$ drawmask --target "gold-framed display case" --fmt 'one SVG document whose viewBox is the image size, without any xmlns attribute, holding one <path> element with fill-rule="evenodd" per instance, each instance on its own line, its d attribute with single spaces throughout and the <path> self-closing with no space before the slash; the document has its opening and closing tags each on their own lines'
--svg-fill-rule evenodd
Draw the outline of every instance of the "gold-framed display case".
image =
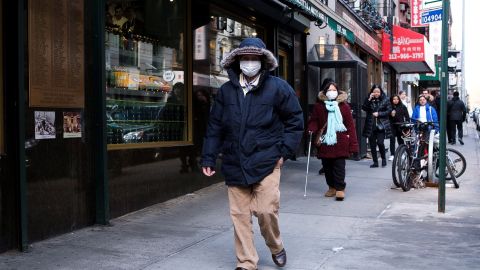
<svg viewBox="0 0 480 270">
<path fill-rule="evenodd" d="M 188 94 L 186 79 L 185 34 L 185 12 L 184 1 L 171 1 L 167 0 L 155 1 L 131 1 L 109 0 L 106 7 L 105 51 L 106 75 L 106 119 L 107 144 L 109 150 L 185 145 L 191 144 L 191 98 Z M 159 11 L 170 16 L 162 16 Z"/>
</svg>

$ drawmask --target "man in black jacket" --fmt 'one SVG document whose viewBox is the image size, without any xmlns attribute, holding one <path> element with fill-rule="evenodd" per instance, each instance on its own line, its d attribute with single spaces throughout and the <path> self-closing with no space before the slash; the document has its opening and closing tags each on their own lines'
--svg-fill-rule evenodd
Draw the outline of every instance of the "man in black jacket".
<svg viewBox="0 0 480 270">
<path fill-rule="evenodd" d="M 461 145 L 464 145 L 463 138 L 463 122 L 465 121 L 467 113 L 466 108 L 464 102 L 459 99 L 459 93 L 454 91 L 452 99 L 448 101 L 447 108 L 448 125 L 449 141 L 450 144 L 456 144 L 456 132 L 457 134 L 456 128 L 458 131 L 458 140 Z"/>
<path fill-rule="evenodd" d="M 222 60 L 222 65 L 228 72 L 230 80 L 221 86 L 211 111 L 206 135 L 204 141 L 202 157 L 202 168 L 205 175 L 210 176 L 214 175 L 217 156 L 221 150 L 222 156 L 222 171 L 228 190 L 230 214 L 234 227 L 235 246 L 238 270 L 246 269 L 251 270 L 256 269 L 259 258 L 253 240 L 252 215 L 257 216 L 261 232 L 277 266 L 282 267 L 286 264 L 286 253 L 280 235 L 278 220 L 280 196 L 279 188 L 281 167 L 284 160 L 293 157 L 303 135 L 303 113 L 294 91 L 287 82 L 277 77 L 268 74 L 278 66 L 275 56 L 266 47 L 262 40 L 255 38 L 245 38 L 241 44 Z"/>
</svg>

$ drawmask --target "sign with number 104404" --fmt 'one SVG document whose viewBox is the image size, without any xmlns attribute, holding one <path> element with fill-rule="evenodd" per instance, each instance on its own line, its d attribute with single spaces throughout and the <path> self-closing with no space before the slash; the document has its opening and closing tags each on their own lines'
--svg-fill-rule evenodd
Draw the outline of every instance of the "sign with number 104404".
<svg viewBox="0 0 480 270">
<path fill-rule="evenodd" d="M 422 24 L 427 24 L 432 22 L 441 21 L 442 19 L 442 9 L 438 10 L 436 10 L 426 11 L 422 13 Z"/>
</svg>

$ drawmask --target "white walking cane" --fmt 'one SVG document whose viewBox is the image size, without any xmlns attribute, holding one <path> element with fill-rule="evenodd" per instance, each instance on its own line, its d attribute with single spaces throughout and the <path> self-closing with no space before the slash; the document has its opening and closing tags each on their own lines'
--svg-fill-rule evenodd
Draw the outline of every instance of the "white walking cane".
<svg viewBox="0 0 480 270">
<path fill-rule="evenodd" d="M 305 186 L 304 197 L 306 197 L 307 186 L 308 182 L 309 165 L 310 159 L 311 150 L 312 138 L 312 134 L 313 134 L 310 130 L 309 133 L 309 141 L 308 148 L 307 165 L 306 171 Z"/>
</svg>

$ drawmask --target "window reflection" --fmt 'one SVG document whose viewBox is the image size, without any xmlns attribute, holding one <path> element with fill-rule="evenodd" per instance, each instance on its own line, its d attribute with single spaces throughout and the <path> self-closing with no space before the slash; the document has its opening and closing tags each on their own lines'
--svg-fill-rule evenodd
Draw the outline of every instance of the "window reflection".
<svg viewBox="0 0 480 270">
<path fill-rule="evenodd" d="M 199 89 L 208 93 L 209 98 L 212 98 L 221 85 L 229 80 L 227 72 L 221 68 L 221 62 L 230 51 L 238 47 L 241 41 L 247 37 L 254 37 L 263 33 L 263 30 L 252 25 L 246 24 L 228 17 L 222 16 L 211 15 L 209 23 L 199 27 L 194 30 L 194 54 L 193 77 L 193 84 L 194 92 Z"/>
<path fill-rule="evenodd" d="M 184 10 L 184 1 L 155 0 L 131 1 L 109 0 L 106 7 L 106 30 L 105 34 L 106 80 L 107 144 L 132 144 L 152 142 L 181 141 L 187 141 L 187 101 L 185 92 L 183 48 Z"/>
</svg>

